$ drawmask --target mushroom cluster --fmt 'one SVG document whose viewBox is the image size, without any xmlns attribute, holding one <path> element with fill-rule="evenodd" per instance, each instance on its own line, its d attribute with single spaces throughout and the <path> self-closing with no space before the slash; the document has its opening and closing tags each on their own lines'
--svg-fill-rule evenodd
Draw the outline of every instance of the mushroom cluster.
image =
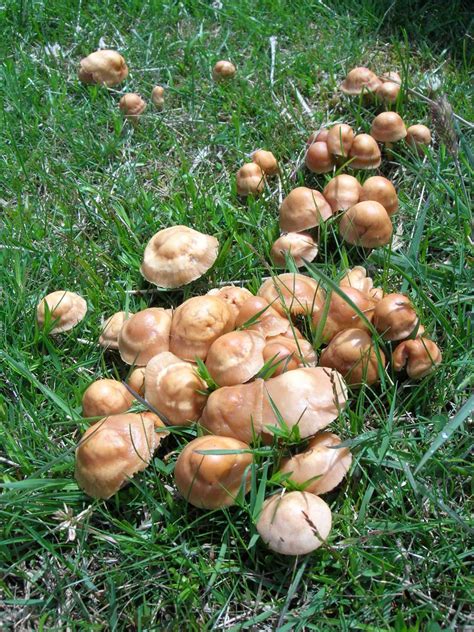
<svg viewBox="0 0 474 632">
<path fill-rule="evenodd" d="M 278 162 L 272 152 L 263 149 L 255 151 L 252 155 L 252 161 L 241 166 L 236 175 L 236 185 L 238 195 L 242 197 L 252 196 L 256 197 L 263 192 L 267 178 L 277 175 L 279 172 Z"/>
<path fill-rule="evenodd" d="M 361 96 L 369 98 L 378 98 L 384 102 L 389 103 L 396 103 L 402 82 L 400 75 L 397 72 L 393 71 L 377 76 L 373 71 L 366 67 L 354 67 L 347 75 L 340 85 L 341 91 L 346 95 L 351 97 L 356 96 Z"/>
</svg>

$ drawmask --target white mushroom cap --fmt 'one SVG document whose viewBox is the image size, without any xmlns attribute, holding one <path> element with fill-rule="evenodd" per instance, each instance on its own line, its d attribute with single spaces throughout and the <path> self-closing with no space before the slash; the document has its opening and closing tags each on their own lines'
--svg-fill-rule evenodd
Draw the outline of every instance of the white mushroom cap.
<svg viewBox="0 0 474 632">
<path fill-rule="evenodd" d="M 174 288 L 187 284 L 197 279 L 210 269 L 218 255 L 219 244 L 216 238 L 199 232 L 186 226 L 178 225 L 161 230 L 155 234 L 148 243 L 145 249 L 141 268 L 141 272 L 145 279 L 159 287 Z"/>
<path fill-rule="evenodd" d="M 207 295 L 216 296 L 226 302 L 231 310 L 236 319 L 241 307 L 247 300 L 253 296 L 250 291 L 243 287 L 230 285 L 219 288 L 211 289 Z"/>
<path fill-rule="evenodd" d="M 122 360 L 128 364 L 135 364 L 139 366 L 144 366 L 155 355 L 164 351 L 168 351 L 170 342 L 171 316 L 171 310 L 167 310 L 162 308 L 148 308 L 135 314 L 125 321 L 119 335 L 119 352 Z"/>
<path fill-rule="evenodd" d="M 111 50 L 97 50 L 81 60 L 78 75 L 81 82 L 89 84 L 104 84 L 110 87 L 114 86 L 122 82 L 128 75 L 128 68 L 123 57 L 117 51 Z"/>
<path fill-rule="evenodd" d="M 245 383 L 257 374 L 264 365 L 263 352 L 265 345 L 265 340 L 263 336 L 253 330 L 243 330 L 226 333 L 213 342 L 209 350 L 206 360 L 206 366 L 211 376 L 219 386 L 229 386 Z"/>
<path fill-rule="evenodd" d="M 320 498 L 310 493 L 294 491 L 281 495 L 277 494 L 266 499 L 263 505 L 256 527 L 262 539 L 271 550 L 284 555 L 300 555 L 309 553 L 321 546 L 328 536 L 332 525 L 332 516 L 329 506 Z"/>
<path fill-rule="evenodd" d="M 312 278 L 305 275 L 292 273 L 284 273 L 266 280 L 258 290 L 258 296 L 266 299 L 274 308 L 279 313 L 284 316 L 288 312 L 294 316 L 311 313 L 317 303 L 324 301 L 324 292 L 317 282 Z"/>
<path fill-rule="evenodd" d="M 258 296 L 253 296 L 243 303 L 236 319 L 236 327 L 241 327 L 249 321 L 254 321 L 245 328 L 261 333 L 265 337 L 280 335 L 284 335 L 290 326 L 290 322 L 279 314 L 269 303 L 266 299 Z"/>
<path fill-rule="evenodd" d="M 99 345 L 107 349 L 118 349 L 118 336 L 125 321 L 134 314 L 130 312 L 120 311 L 106 319 L 102 327 L 102 331 L 99 338 Z"/>
<path fill-rule="evenodd" d="M 83 395 L 82 402 L 82 408 L 84 417 L 101 417 L 123 413 L 129 409 L 133 401 L 133 396 L 123 384 L 117 380 L 107 379 L 99 379 L 90 384 Z"/>
<path fill-rule="evenodd" d="M 50 331 L 51 334 L 61 333 L 71 329 L 83 320 L 87 312 L 87 303 L 82 297 L 75 293 L 67 291 L 59 290 L 49 294 L 38 303 L 37 310 L 37 318 L 39 326 L 43 329 L 46 319 L 46 308 L 49 312 L 49 321 L 53 326 Z"/>
<path fill-rule="evenodd" d="M 312 236 L 308 233 L 303 233 L 289 232 L 279 237 L 274 243 L 271 250 L 271 256 L 275 265 L 279 267 L 286 267 L 285 253 L 290 253 L 297 267 L 302 267 L 304 264 L 304 260 L 311 262 L 316 258 L 318 251 L 318 247 Z"/>
<path fill-rule="evenodd" d="M 318 226 L 332 216 L 332 212 L 330 207 L 324 196 L 318 191 L 305 187 L 297 187 L 290 192 L 280 205 L 279 214 L 280 227 L 282 231 L 289 232 L 300 232 Z"/>
</svg>

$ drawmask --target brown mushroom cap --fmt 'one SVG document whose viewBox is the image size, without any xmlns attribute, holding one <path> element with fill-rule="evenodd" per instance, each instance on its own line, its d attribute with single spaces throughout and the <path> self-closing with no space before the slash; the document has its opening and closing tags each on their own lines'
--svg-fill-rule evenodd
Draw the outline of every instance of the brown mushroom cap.
<svg viewBox="0 0 474 632">
<path fill-rule="evenodd" d="M 358 290 L 368 297 L 375 301 L 379 301 L 384 295 L 382 288 L 374 287 L 372 278 L 367 275 L 367 271 L 361 266 L 356 266 L 353 268 L 348 270 L 339 283 L 340 288 L 351 287 Z"/>
<path fill-rule="evenodd" d="M 219 60 L 215 65 L 212 71 L 213 79 L 216 81 L 224 80 L 232 78 L 236 73 L 236 69 L 235 65 L 231 62 L 226 60 Z"/>
<path fill-rule="evenodd" d="M 351 126 L 344 124 L 337 124 L 329 130 L 327 138 L 327 146 L 330 154 L 337 156 L 348 157 L 354 138 L 354 132 Z"/>
<path fill-rule="evenodd" d="M 118 349 L 118 337 L 121 329 L 124 323 L 129 317 L 134 314 L 130 312 L 120 311 L 107 318 L 103 325 L 101 334 L 99 338 L 99 345 L 107 349 Z"/>
<path fill-rule="evenodd" d="M 214 237 L 204 234 L 186 226 L 178 225 L 158 231 L 149 241 L 145 249 L 141 269 L 141 273 L 146 280 L 160 287 L 175 288 L 189 283 L 199 278 L 209 270 L 217 258 L 219 247 L 218 240 Z"/>
<path fill-rule="evenodd" d="M 422 337 L 402 342 L 395 349 L 392 356 L 392 360 L 395 371 L 400 371 L 406 366 L 408 376 L 413 379 L 418 380 L 424 377 L 434 370 L 435 366 L 441 363 L 442 359 L 442 355 L 438 346 L 432 340 Z"/>
<path fill-rule="evenodd" d="M 311 133 L 307 140 L 307 145 L 310 145 L 317 142 L 322 142 L 326 143 L 329 130 L 328 128 L 323 128 L 319 130 Z"/>
<path fill-rule="evenodd" d="M 242 306 L 236 319 L 236 327 L 241 327 L 252 320 L 253 322 L 244 328 L 261 333 L 265 337 L 274 336 L 286 333 L 290 325 L 289 320 L 283 317 L 272 307 L 266 299 L 256 296 L 251 296 Z"/>
<path fill-rule="evenodd" d="M 349 95 L 358 95 L 363 92 L 375 92 L 381 83 L 378 77 L 369 69 L 365 67 L 356 67 L 350 71 L 340 86 L 342 92 Z"/>
<path fill-rule="evenodd" d="M 355 137 L 349 152 L 349 156 L 352 160 L 350 163 L 350 167 L 357 169 L 374 169 L 380 166 L 381 162 L 381 153 L 378 145 L 374 138 L 367 134 L 360 134 Z"/>
<path fill-rule="evenodd" d="M 145 367 L 138 367 L 133 370 L 129 376 L 127 380 L 127 384 L 133 389 L 133 391 L 142 397 L 144 397 L 145 391 Z"/>
<path fill-rule="evenodd" d="M 324 292 L 317 282 L 310 277 L 301 274 L 289 273 L 284 273 L 266 280 L 259 289 L 257 295 L 267 300 L 280 315 L 284 316 L 289 312 L 292 316 L 296 316 L 311 313 L 317 303 L 324 300 Z"/>
<path fill-rule="evenodd" d="M 330 342 L 321 355 L 320 366 L 336 369 L 342 374 L 347 383 L 353 386 L 364 384 L 370 385 L 379 381 L 379 364 L 373 341 L 367 331 L 357 328 L 351 328 L 339 332 Z M 380 358 L 383 366 L 385 366 L 385 355 L 379 350 Z"/>
<path fill-rule="evenodd" d="M 423 147 L 431 145 L 432 140 L 431 133 L 428 127 L 424 125 L 420 124 L 416 124 L 409 127 L 407 130 L 406 142 L 412 147 L 418 150 L 420 154 L 423 154 Z"/>
<path fill-rule="evenodd" d="M 397 99 L 401 86 L 401 78 L 399 74 L 395 72 L 389 72 L 381 78 L 382 82 L 378 88 L 376 92 L 378 97 L 382 99 L 383 101 L 391 103 L 395 103 Z"/>
<path fill-rule="evenodd" d="M 298 485 L 305 485 L 305 491 L 318 495 L 330 492 L 338 486 L 349 470 L 352 462 L 352 455 L 348 448 L 337 448 L 341 443 L 340 437 L 329 432 L 323 432 L 310 440 L 307 449 L 283 462 L 280 472 L 286 474 L 291 474 L 291 480 Z"/>
<path fill-rule="evenodd" d="M 243 197 L 251 195 L 256 196 L 260 195 L 264 189 L 265 183 L 265 174 L 259 165 L 254 162 L 243 164 L 236 174 L 237 191 L 238 195 Z"/>
<path fill-rule="evenodd" d="M 330 532 L 332 524 L 332 516 L 329 506 L 319 497 L 310 493 L 294 491 L 282 495 L 278 494 L 265 499 L 256 527 L 263 541 L 271 550 L 284 555 L 300 555 L 309 553 L 320 547 L 327 538 Z"/>
<path fill-rule="evenodd" d="M 384 177 L 380 176 L 372 176 L 366 180 L 362 187 L 360 198 L 360 201 L 374 201 L 379 202 L 390 216 L 397 212 L 399 203 L 397 193 L 394 186 L 391 181 Z"/>
<path fill-rule="evenodd" d="M 51 334 L 61 333 L 71 329 L 83 320 L 87 312 L 87 303 L 82 297 L 75 293 L 67 291 L 59 290 L 49 294 L 38 303 L 37 310 L 37 320 L 40 328 L 44 327 L 46 319 L 46 311 L 49 310 L 49 321 L 53 326 L 50 331 Z"/>
<path fill-rule="evenodd" d="M 305 187 L 297 187 L 291 191 L 281 204 L 279 210 L 281 230 L 287 232 L 298 232 L 312 228 L 331 217 L 332 213 L 329 205 L 321 193 L 315 190 Z"/>
<path fill-rule="evenodd" d="M 133 475 L 145 469 L 149 463 L 162 438 L 169 433 L 165 432 L 155 433 L 155 427 L 162 428 L 163 424 L 157 416 L 150 413 L 143 413 L 139 414 L 130 413 L 110 416 L 99 421 L 88 428 L 78 445 L 76 452 L 75 476 L 79 486 L 89 495 L 93 497 L 106 499 L 110 497 L 126 484 Z"/>
<path fill-rule="evenodd" d="M 345 174 L 341 174 L 331 179 L 324 189 L 323 194 L 334 213 L 340 210 L 345 210 L 351 207 L 359 201 L 361 192 L 361 185 L 355 177 Z"/>
<path fill-rule="evenodd" d="M 184 360 L 195 361 L 196 357 L 205 360 L 210 347 L 214 341 L 222 335 L 234 329 L 235 320 L 231 310 L 226 302 L 216 296 L 205 295 L 193 297 L 184 302 L 175 310 L 171 326 L 170 343 L 169 350 L 176 355 Z"/>
<path fill-rule="evenodd" d="M 392 223 L 388 214 L 385 209 L 380 203 L 373 201 L 364 201 L 356 204 L 347 210 L 342 217 L 339 226 L 339 232 L 342 238 L 348 243 L 368 248 L 375 248 L 389 243 L 392 235 L 393 229 Z"/>
<path fill-rule="evenodd" d="M 230 437 L 214 436 L 203 436 L 195 439 L 186 445 L 177 460 L 175 468 L 175 479 L 178 489 L 185 499 L 193 505 L 200 508 L 211 509 L 233 505 L 239 492 L 243 487 L 246 493 L 250 486 L 250 466 L 253 460 L 251 453 L 220 454 L 201 454 L 196 451 L 227 450 L 245 450 L 249 448 L 247 444 Z"/>
<path fill-rule="evenodd" d="M 311 262 L 316 258 L 318 251 L 318 247 L 312 236 L 308 233 L 298 233 L 290 232 L 279 237 L 274 243 L 271 250 L 271 257 L 275 265 L 279 267 L 286 267 L 286 262 L 285 253 L 290 253 L 297 267 L 304 266 L 304 260 Z"/>
<path fill-rule="evenodd" d="M 158 85 L 153 88 L 151 95 L 151 99 L 153 104 L 159 109 L 163 108 L 164 102 L 164 97 L 165 91 L 163 87 Z"/>
<path fill-rule="evenodd" d="M 117 51 L 111 50 L 97 50 L 81 60 L 78 75 L 81 82 L 88 84 L 104 84 L 110 87 L 114 86 L 122 82 L 128 75 L 128 68 L 123 57 Z"/>
<path fill-rule="evenodd" d="M 265 382 L 263 404 L 263 427 L 266 433 L 272 433 L 271 427 L 279 427 L 279 421 L 274 411 L 274 407 L 279 411 L 289 429 L 297 425 L 302 438 L 309 437 L 325 427 L 335 419 L 343 409 L 347 400 L 347 388 L 341 375 L 335 370 L 318 367 L 301 368 L 286 372 Z"/>
<path fill-rule="evenodd" d="M 255 331 L 248 330 L 234 331 L 224 334 L 214 341 L 209 349 L 206 360 L 206 366 L 211 376 L 219 386 L 230 386 L 245 383 L 257 374 L 264 365 L 263 352 L 265 345 L 265 338 Z"/>
<path fill-rule="evenodd" d="M 336 163 L 332 155 L 329 151 L 328 146 L 326 142 L 317 141 L 309 145 L 305 158 L 306 167 L 312 172 L 318 174 L 328 173 L 332 170 Z"/>
<path fill-rule="evenodd" d="M 111 379 L 99 379 L 90 384 L 83 395 L 82 402 L 83 417 L 101 417 L 125 413 L 130 407 L 133 401 L 133 396 L 121 382 Z"/>
<path fill-rule="evenodd" d="M 170 342 L 171 314 L 171 310 L 167 310 L 162 308 L 148 308 L 135 314 L 125 321 L 119 335 L 119 352 L 123 361 L 128 364 L 135 364 L 139 366 L 144 366 L 155 355 L 164 351 L 168 351 Z"/>
<path fill-rule="evenodd" d="M 329 306 L 322 332 L 322 338 L 326 343 L 330 340 L 339 332 L 348 328 L 358 328 L 366 330 L 370 327 L 349 304 L 346 299 L 351 300 L 365 316 L 369 322 L 372 320 L 376 302 L 367 295 L 352 287 L 343 287 L 344 297 L 335 292 L 331 294 Z M 325 307 L 324 303 L 317 303 L 312 313 L 313 324 L 317 327 L 324 316 Z"/>
<path fill-rule="evenodd" d="M 279 375 L 286 371 L 294 370 L 302 366 L 315 366 L 317 360 L 317 356 L 310 342 L 304 339 L 296 337 L 291 338 L 284 336 L 275 336 L 267 339 L 263 352 L 264 362 L 266 363 L 273 359 L 273 365 L 275 368 L 273 375 Z"/>
<path fill-rule="evenodd" d="M 147 106 L 145 101 L 138 94 L 134 93 L 127 93 L 120 99 L 119 104 L 119 108 L 124 114 L 127 118 L 136 119 L 143 113 Z"/>
<path fill-rule="evenodd" d="M 377 141 L 385 143 L 395 142 L 404 138 L 407 134 L 406 128 L 402 118 L 396 112 L 388 111 L 380 114 L 375 117 L 372 123 L 371 134 Z"/>
<path fill-rule="evenodd" d="M 417 315 L 408 297 L 402 294 L 393 293 L 387 295 L 377 303 L 374 312 L 373 323 L 375 327 L 385 340 L 402 340 L 410 336 L 418 324 L 419 320 Z M 422 335 L 422 328 L 420 327 L 417 334 Z"/>
<path fill-rule="evenodd" d="M 271 176 L 275 175 L 279 173 L 279 169 L 278 162 L 272 152 L 264 150 L 259 150 L 254 152 L 252 156 L 252 160 L 258 165 L 267 176 Z"/>
<path fill-rule="evenodd" d="M 243 304 L 254 295 L 244 287 L 230 285 L 219 288 L 211 289 L 208 293 L 208 295 L 215 296 L 225 301 L 236 319 Z"/>
</svg>

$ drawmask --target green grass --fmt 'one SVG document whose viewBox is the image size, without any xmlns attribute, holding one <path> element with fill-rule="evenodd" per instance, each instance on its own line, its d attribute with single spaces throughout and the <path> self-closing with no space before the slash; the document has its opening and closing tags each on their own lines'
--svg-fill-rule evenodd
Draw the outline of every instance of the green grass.
<svg viewBox="0 0 474 632">
<path fill-rule="evenodd" d="M 473 118 L 469 76 L 471 70 L 468 3 L 350 1 L 303 2 L 224 0 L 220 9 L 207 2 L 85 2 L 7 0 L 0 9 L 2 64 L 0 307 L 0 468 L 3 485 L 0 500 L 0 626 L 20 630 L 208 630 L 435 630 L 472 625 L 472 584 L 468 573 L 472 542 L 468 421 L 473 401 L 466 403 L 472 382 L 472 296 L 469 179 L 472 175 L 469 126 L 458 124 L 461 143 L 458 168 L 435 132 L 436 145 L 423 160 L 403 150 L 382 168 L 398 187 L 401 203 L 396 250 L 378 249 L 368 256 L 338 242 L 336 221 L 322 235 L 316 269 L 334 279 L 347 263 L 365 263 L 386 291 L 403 287 L 418 308 L 428 332 L 443 349 L 443 364 L 418 384 L 388 374 L 383 386 L 351 393 L 350 406 L 332 427 L 353 445 L 354 463 L 351 475 L 328 499 L 335 520 L 328 546 L 303 559 L 279 558 L 256 539 L 253 518 L 264 493 L 276 489 L 267 452 L 258 452 L 253 490 L 240 507 L 207 513 L 185 504 L 173 487 L 172 469 L 178 449 L 191 434 L 185 431 L 168 437 L 148 470 L 108 502 L 93 502 L 79 490 L 72 476 L 74 447 L 86 425 L 80 414 L 81 393 L 95 377 L 124 375 L 123 365 L 96 346 L 102 314 L 154 305 L 172 306 L 223 281 L 244 280 L 255 290 L 267 272 L 263 258 L 278 233 L 278 189 L 274 183 L 263 198 L 243 204 L 236 198 L 234 173 L 251 151 L 261 146 L 273 150 L 283 166 L 283 193 L 302 182 L 321 190 L 326 180 L 296 169 L 308 134 L 322 123 L 344 120 L 367 132 L 376 109 L 338 98 L 336 87 L 348 69 L 363 62 L 378 71 L 401 69 L 409 86 L 427 94 L 427 79 L 435 73 L 454 110 L 467 121 Z M 208 276 L 180 291 L 150 294 L 138 271 L 144 244 L 156 230 L 180 222 L 214 234 L 230 248 Z M 166 107 L 160 114 L 149 108 L 136 131 L 123 122 L 117 106 L 119 93 L 77 83 L 77 60 L 97 48 L 100 39 L 124 53 L 132 72 L 122 90 L 139 91 L 147 99 L 156 82 L 167 86 Z M 87 300 L 90 312 L 78 328 L 57 338 L 45 337 L 35 323 L 35 305 L 43 295 L 56 289 L 78 290 Z M 405 93 L 397 108 L 407 121 L 431 123 L 427 104 Z M 215 86 L 209 70 L 218 58 L 231 58 L 239 68 L 236 81 Z M 74 541 L 68 541 L 58 510 L 79 515 Z M 277 36 L 273 87 L 270 83 L 270 36 Z M 312 114 L 302 109 L 300 92 Z"/>
</svg>

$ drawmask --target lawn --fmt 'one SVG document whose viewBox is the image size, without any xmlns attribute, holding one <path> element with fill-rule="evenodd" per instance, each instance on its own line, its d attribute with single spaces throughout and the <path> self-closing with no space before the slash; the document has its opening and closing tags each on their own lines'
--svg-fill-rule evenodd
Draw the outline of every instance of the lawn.
<svg viewBox="0 0 474 632">
<path fill-rule="evenodd" d="M 0 628 L 20 630 L 414 630 L 467 629 L 472 621 L 472 515 L 468 424 L 472 406 L 472 252 L 469 184 L 474 160 L 469 145 L 472 134 L 472 15 L 467 2 L 260 0 L 119 1 L 7 0 L 0 6 L 2 130 L 1 138 L 0 301 Z M 443 350 L 443 363 L 420 382 L 397 378 L 389 369 L 384 385 L 352 391 L 349 406 L 332 427 L 343 439 L 352 440 L 353 468 L 344 483 L 326 497 L 335 519 L 328 545 L 305 557 L 284 558 L 268 551 L 256 534 L 251 504 L 208 513 L 186 504 L 173 485 L 172 469 L 181 446 L 196 432 L 193 428 L 169 436 L 149 469 L 107 502 L 90 500 L 73 479 L 75 445 L 88 423 L 81 419 L 81 396 L 88 383 L 99 377 L 124 377 L 123 364 L 96 345 L 102 317 L 124 308 L 134 311 L 153 305 L 171 307 L 220 283 L 243 281 L 255 292 L 268 272 L 268 251 L 278 234 L 279 197 L 302 183 L 322 191 L 327 178 L 308 173 L 302 165 L 306 137 L 323 124 L 344 121 L 367 133 L 376 108 L 343 98 L 336 88 L 351 67 L 365 64 L 380 73 L 397 69 L 405 78 L 398 110 L 406 121 L 425 123 L 433 129 L 434 145 L 423 157 L 397 148 L 380 170 L 396 184 L 401 202 L 393 245 L 365 253 L 338 240 L 337 220 L 321 233 L 315 269 L 335 279 L 348 265 L 365 264 L 385 291 L 404 291 L 413 299 L 428 333 Z M 223 248 L 215 268 L 199 281 L 173 292 L 152 291 L 138 272 L 145 243 L 157 230 L 181 223 L 217 236 Z M 57 288 L 76 291 L 88 300 L 88 317 L 70 333 L 52 338 L 36 325 L 36 303 Z M 273 151 L 282 166 L 281 188 L 274 182 L 260 199 L 244 202 L 236 196 L 235 172 L 259 146 Z M 78 83 L 77 62 L 100 46 L 118 49 L 132 71 L 117 91 Z M 125 122 L 117 106 L 122 91 L 137 91 L 147 99 L 156 83 L 166 87 L 166 107 L 159 113 L 150 105 L 137 128 Z M 429 103 L 409 90 L 437 99 L 444 93 L 458 118 L 446 125 L 432 122 Z M 212 65 L 220 58 L 233 60 L 239 70 L 234 81 L 216 85 L 211 78 Z M 258 456 L 258 473 L 271 475 L 266 456 Z M 277 489 L 269 479 L 267 492 Z"/>
</svg>

